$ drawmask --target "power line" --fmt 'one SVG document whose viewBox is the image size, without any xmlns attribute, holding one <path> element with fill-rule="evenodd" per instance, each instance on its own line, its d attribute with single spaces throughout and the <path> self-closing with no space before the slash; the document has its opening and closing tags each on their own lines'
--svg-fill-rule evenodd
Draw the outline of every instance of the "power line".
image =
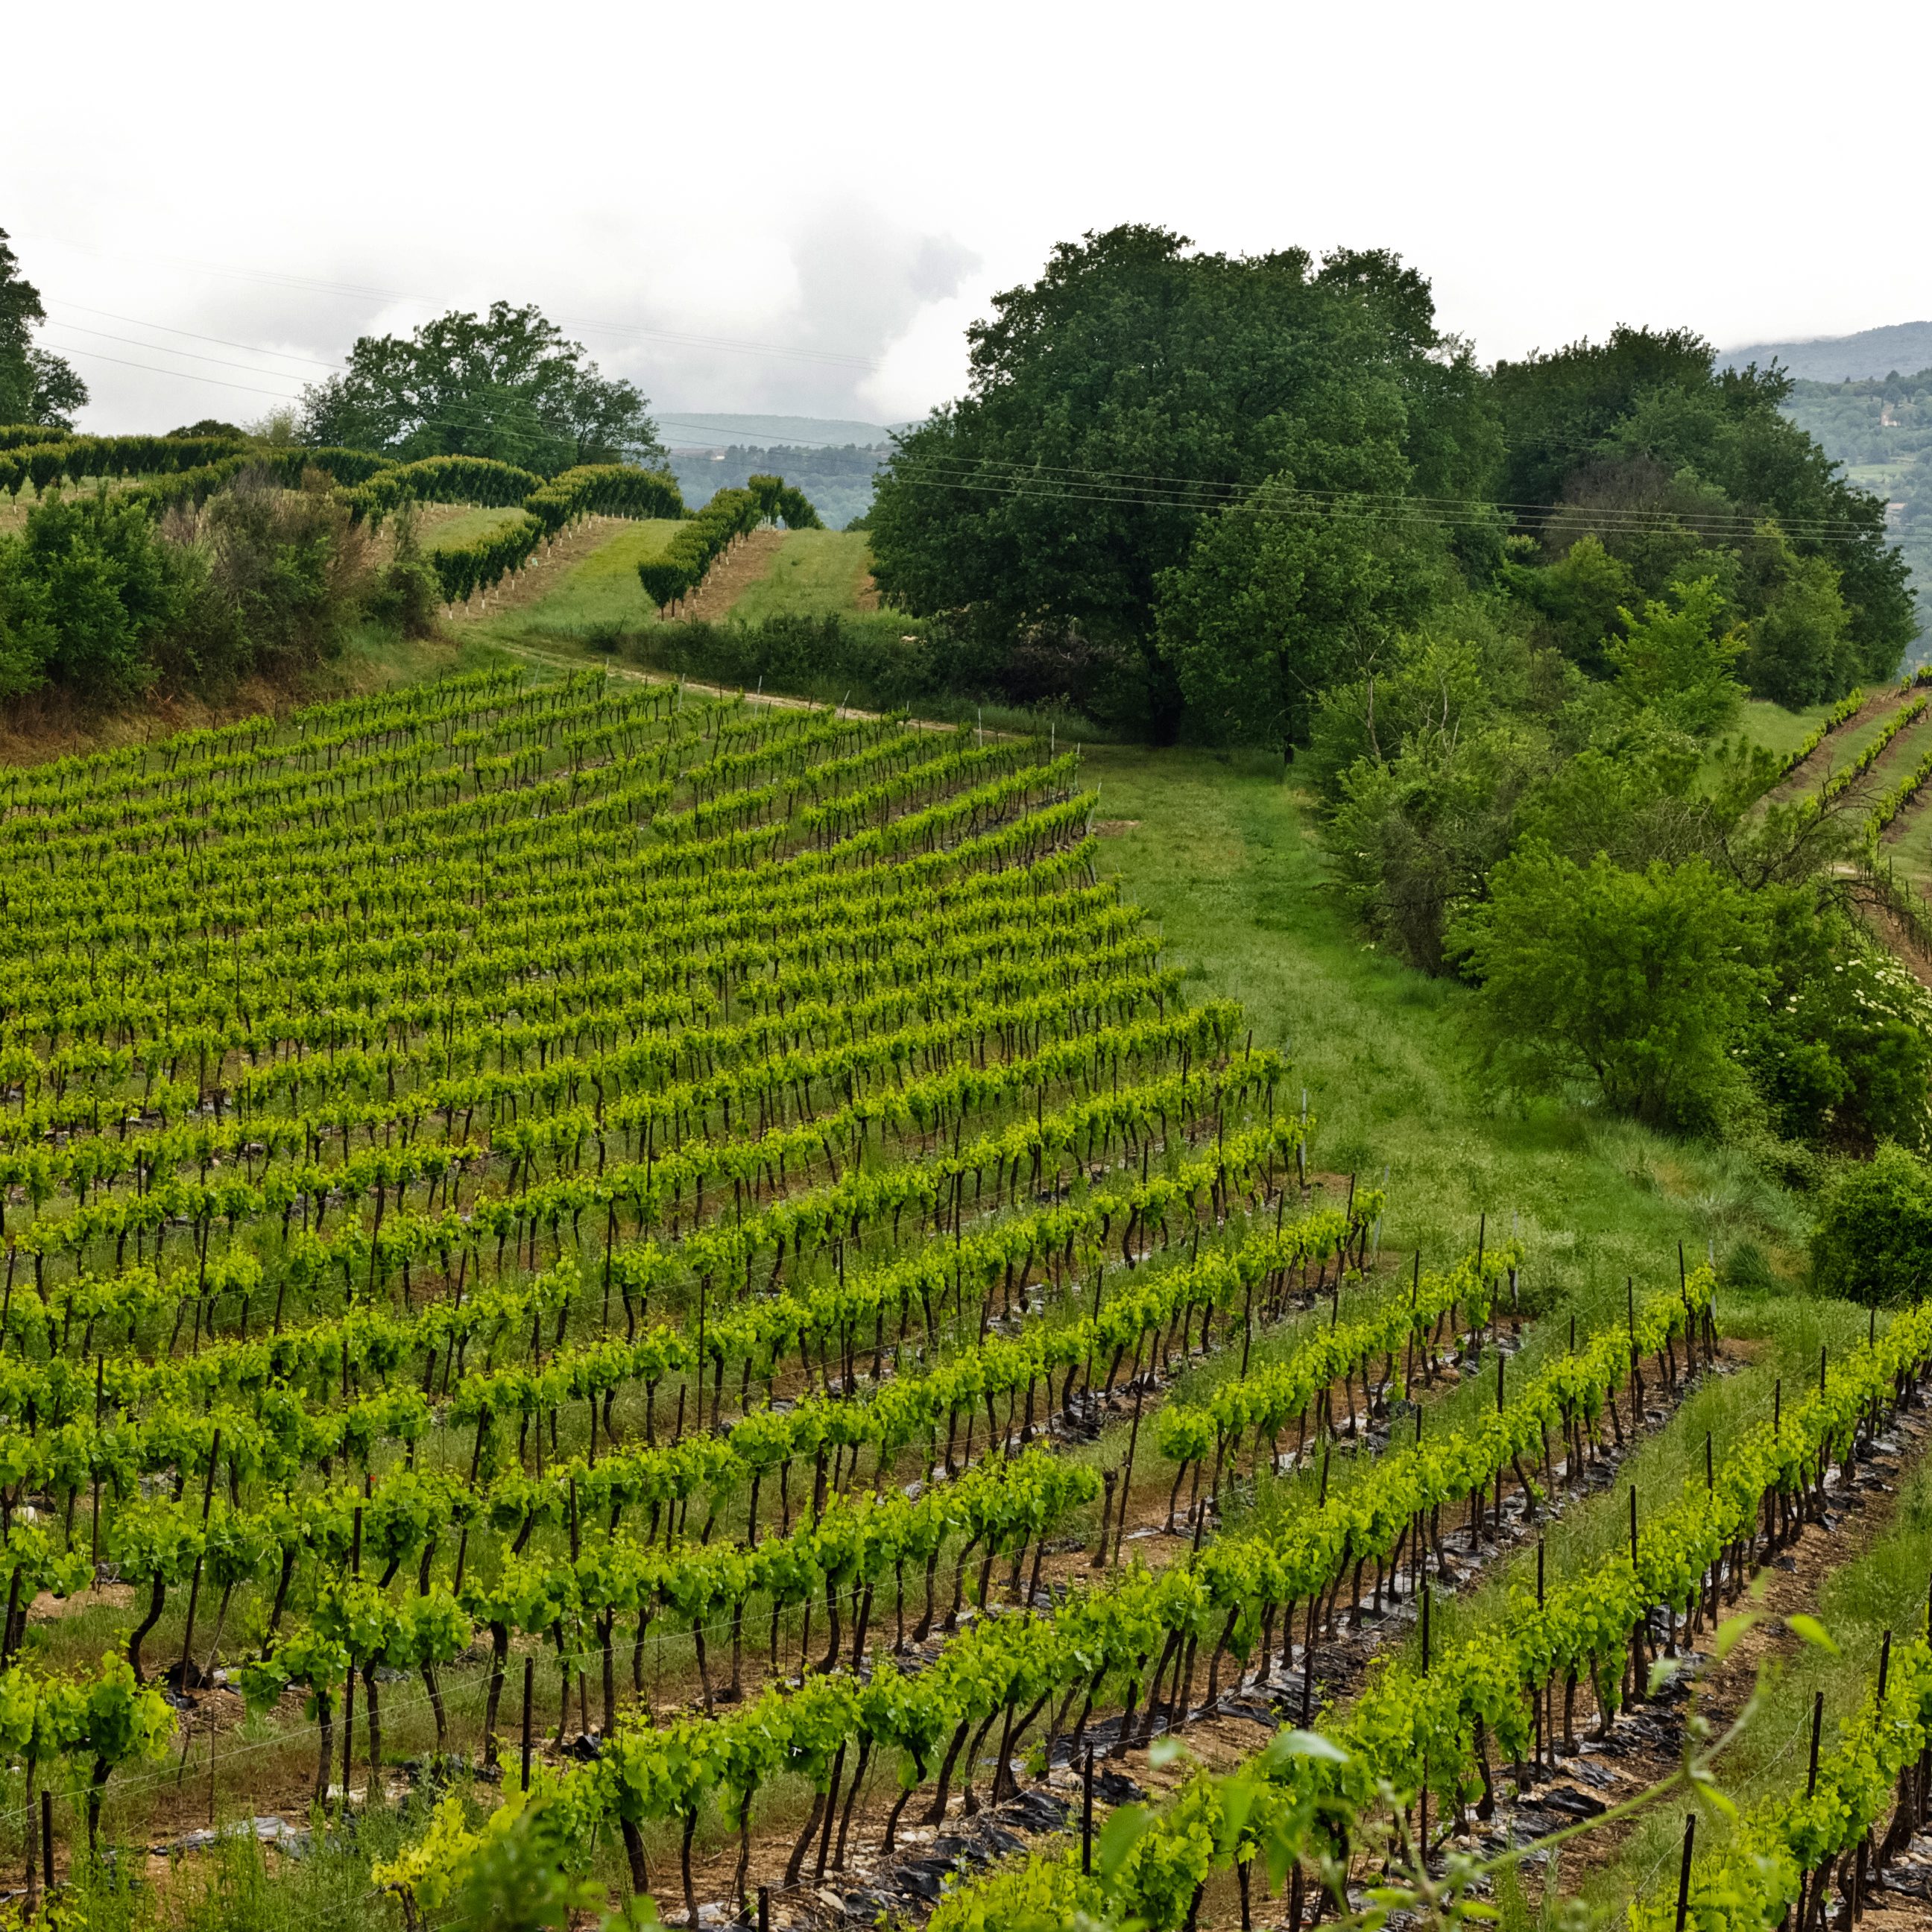
<svg viewBox="0 0 1932 1932">
<path fill-rule="evenodd" d="M 65 352 L 173 377 L 272 397 L 288 404 L 302 402 L 302 394 L 266 389 L 159 365 L 142 363 L 73 345 L 65 345 Z M 473 421 L 424 417 L 416 419 L 416 428 L 432 429 L 444 428 L 473 430 L 480 426 Z M 640 445 L 617 446 L 634 450 L 645 447 Z M 556 433 L 561 438 L 571 432 L 561 429 Z M 188 352 L 163 349 L 160 352 L 184 354 Z M 384 455 L 387 452 L 371 450 L 371 455 Z M 525 446 L 528 447 L 532 440 L 525 438 Z M 247 365 L 226 364 L 223 366 L 242 368 Z M 255 371 L 263 374 L 278 374 L 274 371 Z M 220 358 L 200 358 L 218 362 Z M 405 460 L 398 458 L 392 459 L 399 462 Z"/>
<path fill-rule="evenodd" d="M 46 298 L 58 307 L 70 308 L 134 326 L 262 355 L 304 362 L 322 368 L 339 369 L 347 365 L 340 360 L 328 360 L 204 334 L 141 318 L 130 317 L 64 300 Z M 159 347 L 162 346 L 142 344 L 137 346 Z"/>
<path fill-rule="evenodd" d="M 1295 490 L 1285 506 L 1262 484 L 1066 465 L 1023 464 L 986 458 L 922 455 L 896 460 L 892 473 L 915 484 L 1151 508 L 1202 508 L 1250 502 L 1265 514 L 1312 516 L 1319 510 L 1342 507 L 1358 515 L 1394 511 L 1402 520 L 1422 520 L 1445 527 L 1467 527 L 1504 514 L 1518 521 L 1552 521 L 1570 514 L 1598 528 L 1627 533 L 1679 531 L 1719 538 L 1749 536 L 1762 519 L 1747 512 L 1650 509 L 1306 488 Z M 302 396 L 116 356 L 70 344 L 69 352 L 115 364 L 296 403 Z M 1788 534 L 1823 542 L 1861 542 L 1867 532 L 1845 519 L 1780 518 L 1779 526 Z M 54 326 L 254 374 L 283 374 L 150 344 L 70 323 Z M 175 330 L 194 338 L 248 350 L 254 346 Z M 424 418 L 423 428 L 470 426 L 443 419 Z M 704 427 L 703 419 L 667 418 L 662 422 Z M 813 439 L 807 446 L 846 447 Z M 938 473 L 931 478 L 913 473 L 921 468 Z M 128 319 L 139 327 L 166 327 Z"/>
<path fill-rule="evenodd" d="M 71 346 L 68 352 L 115 364 L 248 392 L 271 396 L 285 403 L 300 401 L 300 395 L 233 382 L 225 379 L 208 377 L 158 365 L 137 362 L 95 350 Z"/>
<path fill-rule="evenodd" d="M 254 374 L 272 374 L 280 380 L 298 380 L 290 373 L 260 368 L 254 365 L 144 341 L 68 322 L 56 321 L 50 325 L 53 329 L 74 332 L 127 346 L 140 347 L 150 352 L 166 353 L 226 368 L 240 369 Z M 90 352 L 76 346 L 72 353 Z"/>
<path fill-rule="evenodd" d="M 762 443 L 749 440 L 749 433 L 736 428 L 689 417 L 660 415 L 653 418 L 662 426 L 715 430 L 721 434 L 746 436 L 746 440 L 736 446 L 749 448 L 792 447 L 838 448 L 853 447 L 862 448 L 883 447 L 881 444 L 854 444 L 851 440 L 800 436 L 775 436 Z M 869 425 L 891 434 L 883 425 Z"/>
<path fill-rule="evenodd" d="M 1070 482 L 1112 488 L 1142 488 L 1149 496 L 1207 496 L 1217 501 L 1245 501 L 1273 488 L 1265 478 L 1259 482 L 1178 476 L 1149 472 L 1005 460 L 996 458 L 921 454 L 903 460 L 903 466 L 976 475 L 986 470 L 1049 482 Z M 1548 502 L 1296 485 L 1280 494 L 1343 503 L 1369 501 L 1397 503 L 1420 509 L 1480 506 L 1517 514 L 1544 515 L 1570 510 L 1600 519 L 1630 518 L 1676 524 L 1688 518 L 1734 524 L 1756 521 L 1749 512 L 1654 509 L 1636 506 L 1594 506 L 1566 502 Z M 1785 526 L 1856 530 L 1857 526 L 1844 519 L 1801 519 Z"/>
<path fill-rule="evenodd" d="M 1264 486 L 1171 484 L 1134 487 L 1106 482 L 1103 473 L 1032 472 L 1003 477 L 973 472 L 982 466 L 962 465 L 950 472 L 943 461 L 895 464 L 891 476 L 913 486 L 1140 508 L 1204 511 L 1245 503 L 1265 516 L 1311 519 L 1344 514 L 1361 521 L 1424 524 L 1450 530 L 1484 526 L 1499 514 L 1548 523 L 1570 513 L 1617 535 L 1676 532 L 1715 538 L 1749 536 L 1762 519 L 1746 513 L 1596 512 L 1576 505 L 1511 506 L 1480 499 L 1412 498 L 1389 494 L 1304 490 L 1271 492 Z M 1845 521 L 1780 523 L 1786 533 L 1823 542 L 1854 542 L 1867 533 Z"/>
</svg>

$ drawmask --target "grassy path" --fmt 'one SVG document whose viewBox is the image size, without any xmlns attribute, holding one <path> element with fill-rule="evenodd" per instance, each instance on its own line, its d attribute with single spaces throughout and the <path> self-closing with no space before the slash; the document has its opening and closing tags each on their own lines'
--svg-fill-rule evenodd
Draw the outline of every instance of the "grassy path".
<svg viewBox="0 0 1932 1932">
<path fill-rule="evenodd" d="M 1196 992 L 1234 994 L 1245 1002 L 1260 1042 L 1288 1050 L 1319 1120 L 1315 1164 L 1337 1172 L 1390 1172 L 1391 1201 L 1383 1244 L 1439 1262 L 1469 1244 L 1481 1213 L 1504 1232 L 1516 1216 L 1532 1256 L 1526 1285 L 1540 1295 L 1559 1289 L 1587 1305 L 1622 1293 L 1626 1274 L 1653 1283 L 1675 1272 L 1678 1241 L 1696 1254 L 1713 1242 L 1721 1263 L 1746 1242 L 1795 1272 L 1804 1230 L 1799 1206 L 1736 1155 L 1553 1104 L 1499 1108 L 1484 1099 L 1468 1047 L 1468 993 L 1457 984 L 1428 980 L 1364 944 L 1327 885 L 1308 804 L 1273 760 L 1228 761 L 1200 752 L 1102 747 L 1088 754 L 1086 772 L 1101 785 L 1102 865 L 1160 918 L 1172 958 L 1189 965 Z"/>
</svg>

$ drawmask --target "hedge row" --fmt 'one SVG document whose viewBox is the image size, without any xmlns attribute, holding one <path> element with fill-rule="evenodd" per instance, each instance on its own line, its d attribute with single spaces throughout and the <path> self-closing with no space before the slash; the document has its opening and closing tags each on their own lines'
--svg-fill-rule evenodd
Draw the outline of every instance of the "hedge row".
<svg viewBox="0 0 1932 1932">
<path fill-rule="evenodd" d="M 748 535 L 761 523 L 782 519 L 793 529 L 821 526 L 815 512 L 802 494 L 776 476 L 754 476 L 744 489 L 722 489 L 673 536 L 663 557 L 639 564 L 639 578 L 646 594 L 661 610 L 701 584 L 716 559 L 740 537 Z"/>
<path fill-rule="evenodd" d="M 518 521 L 462 544 L 430 550 L 426 560 L 436 573 L 446 603 L 465 602 L 476 590 L 489 588 L 501 578 L 520 569 L 549 532 L 538 518 L 526 512 Z"/>
<path fill-rule="evenodd" d="M 543 479 L 535 473 L 495 460 L 460 455 L 427 458 L 407 464 L 386 464 L 348 494 L 352 514 L 377 522 L 409 501 L 458 502 L 499 508 L 515 506 L 543 486 Z"/>
<path fill-rule="evenodd" d="M 40 492 L 57 483 L 129 476 L 165 476 L 202 468 L 248 452 L 248 445 L 235 437 L 151 436 L 82 436 L 43 429 L 38 442 L 0 442 L 0 487 L 13 496 L 29 480 Z M 0 434 L 10 440 L 21 433 L 10 428 Z"/>
<path fill-rule="evenodd" d="M 650 471 L 623 465 L 585 465 L 564 472 L 524 498 L 522 506 L 553 532 L 580 516 L 597 514 L 639 519 L 684 518 L 687 512 L 675 480 L 666 472 Z"/>
</svg>

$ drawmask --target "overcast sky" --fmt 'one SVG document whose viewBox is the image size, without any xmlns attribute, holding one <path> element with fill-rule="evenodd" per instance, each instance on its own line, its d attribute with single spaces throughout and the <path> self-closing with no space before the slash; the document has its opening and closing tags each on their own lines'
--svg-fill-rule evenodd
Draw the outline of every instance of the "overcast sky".
<svg viewBox="0 0 1932 1932">
<path fill-rule="evenodd" d="M 1392 247 L 1432 278 L 1442 317 L 1489 359 L 1634 322 L 1692 325 L 1723 346 L 1932 316 L 1932 253 L 1920 238 L 1910 119 L 1932 33 L 1924 7 L 1610 6 L 1060 4 L 624 5 L 133 5 L 8 8 L 0 220 L 55 320 L 43 340 L 73 358 L 94 390 L 86 428 L 159 430 L 206 415 L 248 420 L 323 374 L 353 339 L 501 297 L 538 303 L 671 417 L 724 409 L 902 420 L 959 390 L 964 328 L 994 290 L 1032 278 L 1054 242 L 1127 220 L 1166 224 L 1218 250 Z"/>
</svg>

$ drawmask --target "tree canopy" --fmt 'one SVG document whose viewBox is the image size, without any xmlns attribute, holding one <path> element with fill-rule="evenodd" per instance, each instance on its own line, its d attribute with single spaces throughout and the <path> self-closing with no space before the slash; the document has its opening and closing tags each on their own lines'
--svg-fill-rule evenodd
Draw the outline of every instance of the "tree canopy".
<svg viewBox="0 0 1932 1932">
<path fill-rule="evenodd" d="M 1178 656 L 1164 655 L 1156 638 L 1163 577 L 1186 564 L 1204 519 L 1236 510 L 1271 478 L 1308 497 L 1478 488 L 1496 448 L 1468 352 L 1437 334 L 1426 283 L 1385 254 L 1339 254 L 1320 266 L 1299 248 L 1248 258 L 1195 251 L 1186 238 L 1160 228 L 1129 225 L 1056 248 L 1040 281 L 996 296 L 991 318 L 970 329 L 968 394 L 902 437 L 881 480 L 870 523 L 881 590 L 912 612 L 959 614 L 967 635 L 995 652 L 1013 695 L 1062 698 L 1118 721 L 1160 730 L 1177 724 L 1184 704 Z"/>
<path fill-rule="evenodd" d="M 1681 644 L 1701 628 L 1714 658 L 1702 698 L 1672 687 L 1690 729 L 1727 710 L 1737 690 L 1799 706 L 1893 674 L 1918 628 L 1906 574 L 1877 499 L 1850 484 L 1784 410 L 1790 386 L 1778 371 L 1718 370 L 1712 346 L 1692 330 L 1631 328 L 1480 369 L 1466 345 L 1439 329 L 1427 280 L 1386 251 L 1214 254 L 1161 227 L 1127 226 L 1057 247 L 1036 282 L 1005 291 L 970 331 L 967 394 L 898 439 L 869 519 L 880 589 L 891 603 L 938 622 L 958 684 L 1024 702 L 1064 702 L 1124 728 L 1282 747 L 1307 741 L 1322 690 L 1384 666 L 1430 611 L 1487 598 L 1539 649 L 1553 649 L 1594 680 L 1629 682 L 1667 632 Z"/>
<path fill-rule="evenodd" d="M 41 424 L 71 430 L 75 412 L 88 401 L 88 391 L 84 381 L 65 359 L 36 345 L 34 334 L 46 318 L 39 290 L 20 273 L 18 261 L 4 230 L 0 230 L 0 424 Z"/>
<path fill-rule="evenodd" d="M 404 460 L 446 454 L 490 458 L 548 476 L 578 464 L 629 461 L 660 464 L 664 458 L 644 396 L 628 382 L 604 376 L 580 344 L 570 340 L 536 308 L 497 302 L 484 316 L 454 310 L 418 326 L 410 336 L 361 337 L 353 346 L 344 372 L 305 391 L 301 434 L 306 442 L 386 452 Z"/>
<path fill-rule="evenodd" d="M 1770 619 L 1745 664 L 1754 692 L 1792 704 L 1836 695 L 1858 680 L 1891 676 L 1918 630 L 1905 560 L 1888 541 L 1882 502 L 1849 484 L 1814 441 L 1781 412 L 1791 386 L 1780 371 L 1717 370 L 1712 346 L 1690 331 L 1618 328 L 1600 345 L 1586 341 L 1495 367 L 1490 392 L 1508 446 L 1499 495 L 1537 542 L 1540 560 L 1558 564 L 1586 536 L 1622 564 L 1645 596 L 1659 596 L 1675 581 L 1710 576 L 1726 594 L 1733 618 L 1749 623 Z M 1778 567 L 1766 568 L 1762 552 L 1777 551 Z"/>
</svg>

